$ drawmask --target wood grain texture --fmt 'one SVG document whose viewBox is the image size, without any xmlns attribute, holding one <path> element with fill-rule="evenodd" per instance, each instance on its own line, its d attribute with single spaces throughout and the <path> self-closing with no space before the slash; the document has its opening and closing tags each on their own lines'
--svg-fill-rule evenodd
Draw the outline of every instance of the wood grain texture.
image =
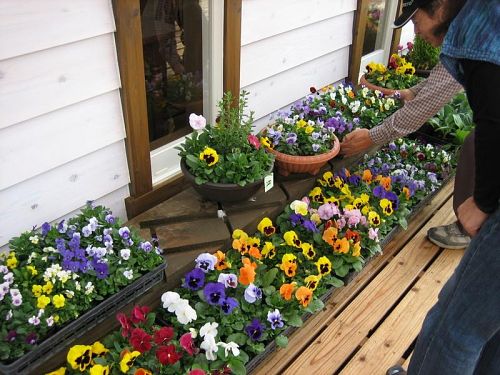
<svg viewBox="0 0 500 375">
<path fill-rule="evenodd" d="M 110 4 L 110 0 L 73 0 L 69 1 L 61 0 L 2 0 L 0 4 L 0 36 L 0 60 L 22 55 L 110 33 L 115 32 L 115 27 L 112 10 Z"/>
<path fill-rule="evenodd" d="M 121 140 L 125 137 L 125 132 L 119 92 L 117 89 L 107 93 L 63 108 L 49 113 L 0 130 L 0 190 L 2 190 L 83 156 Z"/>
<path fill-rule="evenodd" d="M 1 79 L 0 90 L 0 129 L 67 106 L 117 89 L 120 85 L 119 73 L 116 64 L 116 52 L 113 34 L 105 34 L 100 36 L 9 59 L 0 61 L 0 75 Z"/>
<path fill-rule="evenodd" d="M 231 91 L 234 97 L 240 92 L 240 72 L 241 50 L 241 18 L 242 0 L 231 0 L 224 2 L 224 52 L 223 75 L 223 88 L 224 92 Z"/>
<path fill-rule="evenodd" d="M 353 30 L 353 41 L 350 53 L 350 61 L 348 77 L 349 81 L 357 84 L 363 50 L 363 46 L 365 35 L 368 11 L 369 0 L 357 0 L 356 12 Z"/>
<path fill-rule="evenodd" d="M 345 13 L 350 12 L 356 9 L 356 0 L 316 0 L 312 1 L 294 0 L 243 0 L 242 17 L 242 35 L 241 37 L 243 46 L 279 34 L 285 33 L 291 30 L 316 23 Z"/>
<path fill-rule="evenodd" d="M 463 256 L 464 250 L 445 250 L 431 265 L 420 279 L 408 292 L 403 299 L 385 320 L 382 324 L 361 348 L 342 371 L 341 375 L 354 375 L 362 373 L 375 374 L 380 373 L 380 368 L 388 368 L 397 362 L 415 339 L 419 332 L 424 319 L 428 311 L 437 301 L 438 293 L 451 275 Z"/>
<path fill-rule="evenodd" d="M 413 236 L 418 232 L 425 222 L 429 220 L 439 207 L 450 198 L 453 190 L 453 184 L 451 182 L 444 186 L 441 190 L 410 222 L 407 230 L 399 232 L 393 240 L 384 248 L 384 252 L 370 261 L 357 276 L 344 287 L 335 290 L 332 296 L 327 302 L 323 311 L 315 315 L 305 322 L 304 326 L 293 334 L 289 339 L 289 343 L 286 349 L 279 349 L 267 358 L 261 366 L 256 369 L 255 374 L 262 375 L 279 374 L 297 357 L 301 354 L 314 339 L 334 318 L 348 303 L 368 285 L 371 280 L 393 257 L 396 253 L 400 251 Z"/>
<path fill-rule="evenodd" d="M 56 168 L 6 189 L 0 191 L 0 246 L 6 243 L 10 238 L 30 229 L 35 225 L 40 226 L 43 222 L 54 220 L 82 206 L 88 200 L 95 200 L 128 184 L 129 180 L 129 173 L 124 155 L 125 151 L 123 141 L 119 141 L 109 146 Z"/>
<path fill-rule="evenodd" d="M 454 216 L 450 200 L 417 234 L 393 260 L 370 283 L 322 333 L 291 365 L 284 373 L 289 374 L 303 373 L 305 371 L 313 371 L 317 374 L 329 374 L 335 372 L 365 338 L 368 333 L 386 314 L 437 253 L 439 248 L 426 240 L 426 233 L 429 227 L 446 222 L 451 221 Z"/>
<path fill-rule="evenodd" d="M 131 180 L 130 192 L 133 197 L 137 197 L 152 191 L 151 166 L 149 148 L 149 136 L 145 87 L 144 82 L 144 64 L 142 48 L 142 36 L 139 0 L 120 0 L 113 2 L 117 29 L 116 38 L 118 57 L 122 87 L 121 95 L 127 136 L 126 141 L 127 157 Z"/>
<path fill-rule="evenodd" d="M 354 12 L 348 12 L 335 17 L 294 29 L 282 34 L 278 34 L 248 45 L 244 45 L 241 49 L 241 86 L 246 86 L 314 60 L 350 45 L 352 41 L 352 29 Z"/>
</svg>

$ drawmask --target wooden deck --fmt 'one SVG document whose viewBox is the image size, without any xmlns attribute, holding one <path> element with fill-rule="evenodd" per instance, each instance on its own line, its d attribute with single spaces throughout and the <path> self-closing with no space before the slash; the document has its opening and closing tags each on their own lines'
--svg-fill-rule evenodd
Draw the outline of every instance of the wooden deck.
<svg viewBox="0 0 500 375">
<path fill-rule="evenodd" d="M 266 375 L 275 374 L 312 374 L 317 375 L 330 374 L 383 375 L 388 367 L 398 363 L 407 366 L 411 352 L 425 315 L 437 300 L 438 293 L 460 261 L 464 251 L 442 249 L 429 242 L 426 238 L 427 228 L 452 222 L 455 218 L 452 208 L 453 183 L 449 183 L 418 213 L 411 220 L 408 230 L 399 232 L 384 250 L 383 254 L 371 260 L 359 274 L 344 287 L 337 290 L 325 304 L 325 309 L 312 317 L 290 337 L 287 349 L 279 349 L 269 356 L 252 374 Z"/>
</svg>

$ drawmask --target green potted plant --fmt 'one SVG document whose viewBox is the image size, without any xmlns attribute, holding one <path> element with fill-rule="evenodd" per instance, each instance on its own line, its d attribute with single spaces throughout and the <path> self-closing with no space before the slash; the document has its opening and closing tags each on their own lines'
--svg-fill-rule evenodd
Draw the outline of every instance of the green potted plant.
<svg viewBox="0 0 500 375">
<path fill-rule="evenodd" d="M 177 148 L 181 157 L 181 169 L 188 181 L 190 181 L 196 191 L 206 199 L 221 202 L 245 200 L 255 194 L 263 184 L 263 178 L 273 170 L 274 157 L 270 154 L 265 152 L 258 139 L 252 132 L 253 122 L 253 112 L 245 114 L 248 93 L 243 90 L 235 107 L 231 92 L 225 93 L 222 99 L 218 104 L 219 115 L 214 125 L 207 124 L 205 118 L 194 114 L 190 115 L 190 125 L 195 131 Z"/>
<path fill-rule="evenodd" d="M 426 77 L 429 75 L 430 71 L 439 61 L 440 47 L 434 47 L 423 39 L 417 35 L 416 35 L 413 43 L 408 43 L 408 52 L 405 58 L 412 63 L 415 68 L 415 73 L 417 76 Z"/>
</svg>

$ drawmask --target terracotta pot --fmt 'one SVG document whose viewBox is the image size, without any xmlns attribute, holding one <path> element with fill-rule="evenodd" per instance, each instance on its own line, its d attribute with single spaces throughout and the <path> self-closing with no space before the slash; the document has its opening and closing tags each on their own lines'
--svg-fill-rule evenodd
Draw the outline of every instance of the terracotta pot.
<svg viewBox="0 0 500 375">
<path fill-rule="evenodd" d="M 362 85 L 363 85 L 372 90 L 377 90 L 381 91 L 384 95 L 388 96 L 392 96 L 397 90 L 390 89 L 378 86 L 371 83 L 366 80 L 365 75 L 363 75 L 360 77 L 359 84 Z"/>
<path fill-rule="evenodd" d="M 309 156 L 297 156 L 285 154 L 267 147 L 267 151 L 275 155 L 275 163 L 278 169 L 278 173 L 284 176 L 287 176 L 291 173 L 308 173 L 315 176 L 325 164 L 339 153 L 340 149 L 340 144 L 338 138 L 335 136 L 332 149 L 329 152 L 317 155 Z"/>
<path fill-rule="evenodd" d="M 184 160 L 181 160 L 181 170 L 186 180 L 190 182 L 195 191 L 205 199 L 216 202 L 234 202 L 247 200 L 256 194 L 259 189 L 264 186 L 264 179 L 242 186 L 236 184 L 216 183 L 208 182 L 200 185 L 195 182 L 195 176 L 190 173 Z M 269 172 L 272 172 L 273 167 L 271 167 Z"/>
</svg>

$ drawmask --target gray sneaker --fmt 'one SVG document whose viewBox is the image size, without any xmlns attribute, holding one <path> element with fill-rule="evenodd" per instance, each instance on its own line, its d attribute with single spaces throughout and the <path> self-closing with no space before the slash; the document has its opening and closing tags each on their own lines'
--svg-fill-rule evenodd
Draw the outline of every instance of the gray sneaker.
<svg viewBox="0 0 500 375">
<path fill-rule="evenodd" d="M 443 248 L 450 249 L 462 249 L 468 246 L 471 240 L 469 236 L 463 233 L 458 227 L 456 222 L 448 225 L 434 227 L 430 228 L 427 233 L 428 239 L 433 243 Z"/>
</svg>

